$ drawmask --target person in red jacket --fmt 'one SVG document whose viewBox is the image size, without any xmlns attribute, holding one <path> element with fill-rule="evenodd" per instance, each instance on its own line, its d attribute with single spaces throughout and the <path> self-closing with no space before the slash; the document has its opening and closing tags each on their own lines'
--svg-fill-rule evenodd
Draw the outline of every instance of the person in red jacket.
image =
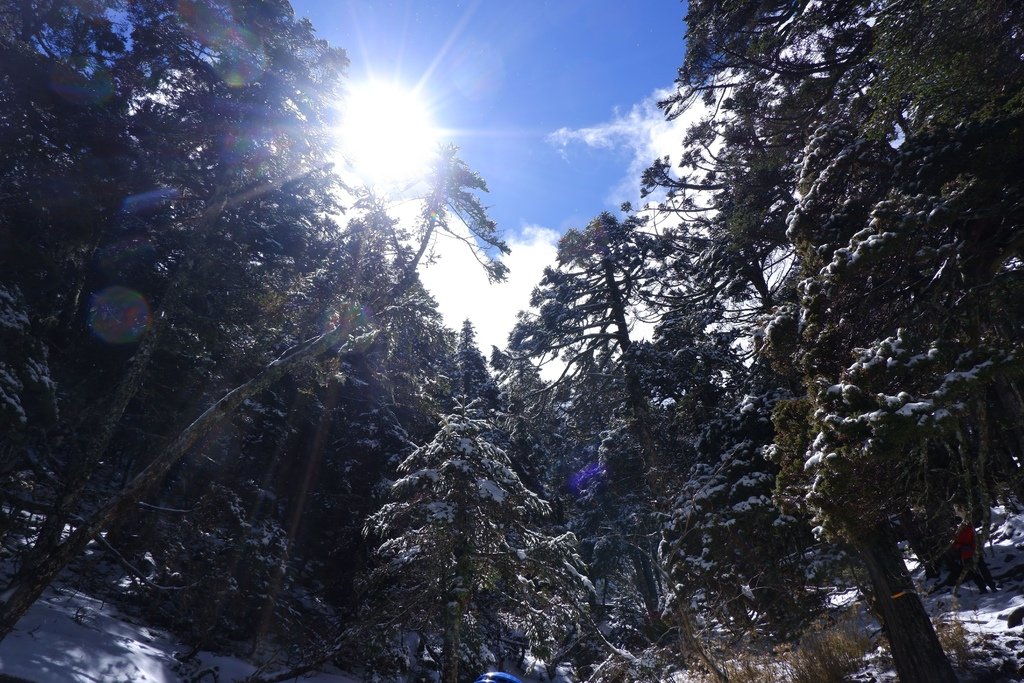
<svg viewBox="0 0 1024 683">
<path fill-rule="evenodd" d="M 947 581 L 947 585 L 958 585 L 967 579 L 973 580 L 982 593 L 997 589 L 994 581 L 982 555 L 976 552 L 976 536 L 974 527 L 965 518 L 957 531 L 951 547 L 959 562 L 957 566 L 959 570 L 951 574 Z"/>
</svg>

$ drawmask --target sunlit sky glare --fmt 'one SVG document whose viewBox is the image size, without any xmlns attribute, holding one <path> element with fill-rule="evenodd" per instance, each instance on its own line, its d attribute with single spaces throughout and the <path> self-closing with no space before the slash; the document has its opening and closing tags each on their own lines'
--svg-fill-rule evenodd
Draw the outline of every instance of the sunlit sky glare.
<svg viewBox="0 0 1024 683">
<path fill-rule="evenodd" d="M 475 323 L 484 353 L 493 345 L 503 346 L 517 310 L 527 306 L 530 291 L 538 282 L 543 266 L 554 262 L 554 241 L 568 228 L 584 226 L 598 212 L 617 209 L 622 200 L 638 200 L 639 172 L 657 156 L 673 151 L 680 139 L 677 125 L 666 123 L 654 103 L 672 83 L 682 58 L 685 4 L 674 0 L 479 0 L 472 2 L 413 0 L 292 0 L 297 14 L 309 18 L 321 36 L 349 53 L 349 86 L 380 82 L 404 84 L 430 109 L 430 117 L 443 138 L 460 146 L 462 158 L 485 178 L 491 192 L 483 199 L 512 248 L 510 283 L 490 286 L 469 254 L 451 253 L 441 245 L 442 261 L 423 272 L 423 279 L 436 297 L 449 325 L 457 327 L 466 316 Z"/>
<path fill-rule="evenodd" d="M 352 174 L 375 186 L 398 184 L 406 184 L 424 176 L 436 151 L 442 133 L 438 130 L 429 107 L 415 87 L 388 80 L 370 80 L 353 84 L 349 87 L 336 137 L 339 161 Z"/>
</svg>

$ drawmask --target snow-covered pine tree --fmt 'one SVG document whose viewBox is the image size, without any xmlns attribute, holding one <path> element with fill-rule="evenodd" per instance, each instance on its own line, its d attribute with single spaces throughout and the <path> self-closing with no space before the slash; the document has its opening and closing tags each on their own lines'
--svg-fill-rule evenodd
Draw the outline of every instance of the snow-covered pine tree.
<svg viewBox="0 0 1024 683">
<path fill-rule="evenodd" d="M 910 129 L 898 148 L 842 125 L 823 126 L 809 146 L 801 201 L 792 216 L 790 234 L 804 255 L 806 278 L 801 285 L 800 342 L 808 392 L 803 429 L 811 428 L 795 457 L 805 471 L 806 498 L 824 528 L 856 546 L 872 578 L 876 599 L 889 629 L 898 671 L 907 680 L 952 680 L 952 673 L 928 672 L 939 646 L 916 594 L 900 601 L 890 598 L 913 586 L 897 548 L 891 520 L 917 508 L 932 516 L 956 500 L 968 510 L 973 522 L 986 526 L 988 510 L 1000 494 L 1019 491 L 1020 376 L 1022 371 L 1021 316 L 1022 184 L 1012 170 L 1024 160 L 1024 110 L 1018 109 L 944 128 L 930 119 L 920 132 Z"/>
<path fill-rule="evenodd" d="M 641 217 L 631 215 L 622 221 L 606 211 L 593 219 L 584 229 L 567 231 L 558 244 L 557 267 L 548 267 L 530 299 L 538 314 L 521 314 L 510 338 L 509 351 L 541 361 L 560 357 L 566 369 L 555 385 L 569 387 L 564 400 L 576 418 L 589 423 L 576 434 L 578 452 L 589 451 L 593 456 L 577 466 L 590 469 L 602 483 L 581 508 L 580 527 L 614 540 L 613 565 L 633 567 L 633 587 L 621 585 L 643 601 L 636 609 L 638 626 L 649 626 L 655 639 L 660 636 L 661 586 L 657 579 L 655 531 L 652 514 L 655 499 L 666 492 L 670 474 L 664 466 L 664 451 L 656 434 L 649 396 L 638 359 L 640 345 L 631 337 L 631 326 L 650 286 L 649 254 L 652 244 Z"/>
<path fill-rule="evenodd" d="M 101 501 L 122 495 L 125 480 L 140 470 L 194 411 L 202 388 L 217 394 L 271 360 L 283 333 L 278 325 L 317 272 L 328 270 L 317 259 L 335 224 L 327 217 L 337 208 L 325 163 L 328 146 L 328 106 L 336 102 L 345 55 L 316 37 L 310 23 L 298 20 L 287 3 L 181 3 L 159 0 L 145 4 L 97 0 L 59 5 L 26 4 L 16 13 L 5 12 L 0 33 L 0 117 L 8 124 L 0 144 L 9 169 L 0 181 L 0 276 L 5 290 L 16 286 L 25 297 L 33 335 L 47 351 L 65 419 L 37 439 L 31 450 L 47 454 L 49 476 L 38 477 L 33 492 L 40 528 L 6 568 L 0 612 L 0 636 L 5 635 L 55 574 L 82 550 L 67 542 L 67 529 L 81 530 Z M 208 39 L 228 22 L 254 38 L 246 47 Z M 261 77 L 230 85 L 225 72 L 255 57 Z M 38 87 L 58 71 L 71 89 Z M 0 451 L 8 449 L 9 435 L 0 427 Z M 37 50 L 39 40 L 54 40 L 50 50 Z M 71 95 L 83 87 L 88 103 Z"/>
<path fill-rule="evenodd" d="M 466 405 L 478 400 L 478 408 L 489 410 L 499 409 L 499 389 L 487 367 L 487 363 L 477 344 L 475 327 L 468 318 L 463 323 L 456 350 L 456 359 L 455 376 L 453 380 L 453 393 Z"/>
<path fill-rule="evenodd" d="M 633 460 L 623 462 L 609 475 L 622 481 L 623 488 L 636 488 L 635 478 L 649 477 L 657 483 L 650 470 L 659 460 L 661 455 L 655 444 L 648 400 L 633 355 L 634 340 L 630 337 L 630 328 L 649 274 L 645 258 L 650 247 L 649 238 L 641 229 L 644 221 L 634 215 L 621 221 L 607 211 L 592 220 L 584 229 L 568 231 L 559 241 L 556 268 L 546 267 L 542 281 L 531 295 L 531 305 L 539 311 L 537 315 L 521 313 L 516 326 L 510 335 L 509 347 L 512 351 L 544 362 L 559 357 L 566 367 L 561 379 L 572 381 L 582 380 L 596 371 L 605 374 L 621 395 L 629 425 L 641 447 Z"/>
<path fill-rule="evenodd" d="M 19 513 L 35 501 L 21 500 L 20 495 L 31 496 L 37 478 L 46 476 L 46 470 L 33 460 L 33 452 L 24 445 L 37 439 L 40 432 L 55 422 L 58 416 L 57 387 L 50 374 L 47 348 L 33 332 L 32 319 L 18 287 L 0 285 L 0 433 L 5 435 L 0 441 L 0 519 L 0 540 L 9 534 L 31 535 L 32 516 Z"/>
<path fill-rule="evenodd" d="M 376 553 L 380 562 L 369 578 L 365 617 L 383 638 L 395 638 L 401 633 L 419 633 L 427 649 L 440 644 L 443 682 L 457 683 L 462 660 L 483 667 L 502 655 L 507 641 L 525 638 L 531 651 L 543 659 L 557 658 L 561 647 L 579 633 L 592 589 L 577 551 L 574 534 L 549 535 L 541 531 L 540 520 L 549 513 L 549 505 L 523 485 L 504 453 L 486 438 L 496 427 L 467 410 L 443 417 L 439 431 L 430 443 L 416 449 L 399 466 L 400 478 L 391 485 L 392 500 L 367 521 L 366 531 L 383 539 Z"/>
<path fill-rule="evenodd" d="M 704 617 L 729 632 L 785 637 L 799 630 L 820 607 L 820 595 L 808 589 L 808 549 L 814 543 L 807 520 L 782 513 L 773 502 L 777 468 L 763 456 L 774 435 L 771 419 L 773 405 L 789 395 L 775 388 L 759 395 L 745 395 L 706 424 L 695 445 L 699 461 L 692 466 L 674 505 L 664 533 L 663 558 L 671 577 L 670 602 L 682 601 L 683 605 L 699 604 Z"/>
<path fill-rule="evenodd" d="M 671 204 L 696 223 L 695 238 L 711 237 L 706 249 L 683 249 L 675 262 L 715 263 L 715 253 L 752 254 L 727 270 L 753 285 L 790 282 L 754 312 L 758 317 L 775 312 L 762 337 L 776 366 L 798 367 L 806 397 L 776 404 L 776 450 L 785 478 L 779 492 L 791 500 L 808 498 L 839 537 L 859 547 L 882 608 L 897 670 L 905 681 L 949 681 L 955 678 L 916 595 L 892 538 L 889 520 L 945 490 L 984 510 L 992 486 L 1014 487 L 1019 417 L 1021 194 L 1019 179 L 1006 170 L 1020 167 L 1022 63 L 1019 38 L 1024 16 L 1020 3 L 977 3 L 970 0 L 881 5 L 870 0 L 818 4 L 690 0 L 686 52 L 669 115 L 677 115 L 697 97 L 715 108 L 714 120 L 693 125 L 684 143 L 682 176 L 665 163 L 654 167 L 646 179 L 676 194 Z M 799 289 L 790 275 L 771 276 L 772 264 L 799 271 Z M 728 298 L 736 280 L 708 278 Z"/>
</svg>

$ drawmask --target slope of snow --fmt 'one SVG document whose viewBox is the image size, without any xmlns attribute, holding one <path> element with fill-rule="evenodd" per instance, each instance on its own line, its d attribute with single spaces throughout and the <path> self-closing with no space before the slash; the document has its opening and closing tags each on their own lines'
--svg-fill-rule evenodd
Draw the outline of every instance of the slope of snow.
<svg viewBox="0 0 1024 683">
<path fill-rule="evenodd" d="M 9 636 L 0 643 L 0 673 L 25 679 L 34 683 L 177 683 L 182 680 L 231 682 L 242 680 L 254 673 L 256 667 L 238 659 L 202 652 L 187 663 L 180 662 L 174 655 L 188 652 L 187 648 L 162 631 L 130 623 L 110 606 L 77 592 L 52 590 L 32 608 Z M 319 674 L 302 680 L 317 683 L 356 683 L 355 679 L 337 674 Z"/>
<path fill-rule="evenodd" d="M 1009 514 L 1002 506 L 992 509 L 992 531 L 989 542 L 984 549 L 984 556 L 999 590 L 982 594 L 972 582 L 961 585 L 954 595 L 950 588 L 935 590 L 925 599 L 929 613 L 938 619 L 958 619 L 972 635 L 972 655 L 970 663 L 960 672 L 964 681 L 982 680 L 996 682 L 1024 681 L 1024 629 L 1019 622 L 1013 628 L 1007 623 L 1012 614 L 1024 615 L 1024 513 Z"/>
</svg>

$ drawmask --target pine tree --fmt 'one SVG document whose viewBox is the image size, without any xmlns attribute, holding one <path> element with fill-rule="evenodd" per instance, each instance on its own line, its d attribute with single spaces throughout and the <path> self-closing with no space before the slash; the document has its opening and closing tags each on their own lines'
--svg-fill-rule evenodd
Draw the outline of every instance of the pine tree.
<svg viewBox="0 0 1024 683">
<path fill-rule="evenodd" d="M 777 468 L 764 457 L 773 440 L 772 409 L 787 393 L 771 390 L 761 395 L 745 395 L 729 409 L 718 408 L 716 417 L 704 423 L 692 447 L 698 460 L 689 471 L 672 510 L 672 519 L 664 529 L 663 559 L 672 578 L 671 602 L 687 605 L 699 599 L 703 616 L 728 631 L 783 638 L 798 632 L 818 611 L 820 600 L 808 585 L 808 550 L 814 542 L 807 520 L 782 513 L 773 502 Z"/>
<path fill-rule="evenodd" d="M 531 650 L 542 657 L 555 656 L 563 638 L 580 631 L 591 589 L 571 533 L 550 536 L 539 529 L 542 518 L 551 511 L 548 504 L 526 488 L 513 470 L 506 454 L 487 439 L 495 425 L 470 414 L 451 414 L 442 419 L 440 430 L 430 443 L 415 450 L 400 464 L 400 477 L 391 487 L 391 500 L 367 522 L 367 532 L 383 538 L 377 553 L 380 563 L 370 578 L 366 620 L 372 620 L 388 636 L 403 632 L 416 632 L 441 641 L 442 681 L 458 683 L 460 660 L 479 657 L 485 644 L 493 652 L 501 652 L 500 642 L 478 642 L 490 618 L 501 623 L 500 637 L 526 636 Z"/>
<path fill-rule="evenodd" d="M 557 267 L 547 268 L 530 301 L 537 314 L 522 313 L 510 337 L 509 351 L 543 361 L 559 357 L 565 368 L 557 383 L 572 386 L 567 399 L 576 415 L 592 413 L 595 418 L 588 433 L 581 436 L 593 457 L 577 466 L 601 472 L 601 485 L 590 490 L 583 523 L 588 536 L 599 528 L 612 531 L 616 572 L 623 562 L 633 576 L 632 588 L 643 603 L 635 620 L 656 639 L 661 626 L 660 616 L 661 587 L 657 573 L 652 514 L 656 499 L 668 489 L 663 450 L 656 436 L 648 389 L 644 386 L 639 347 L 631 335 L 631 325 L 649 284 L 650 237 L 643 232 L 643 221 L 634 216 L 621 221 L 608 213 L 601 214 L 582 230 L 571 230 L 559 241 Z"/>
<path fill-rule="evenodd" d="M 19 200 L 2 206 L 3 264 L 19 262 L 19 253 L 70 255 L 66 263 L 3 269 L 5 291 L 27 291 L 22 285 L 39 277 L 61 290 L 56 305 L 43 295 L 26 303 L 26 315 L 43 329 L 56 385 L 77 389 L 58 394 L 72 420 L 34 437 L 49 460 L 32 470 L 39 500 L 25 502 L 44 510 L 31 550 L 19 557 L 14 576 L 6 576 L 0 632 L 5 633 L 60 570 L 78 556 L 92 537 L 122 520 L 169 473 L 178 485 L 196 474 L 180 471 L 184 458 L 205 448 L 234 457 L 241 448 L 223 432 L 246 404 L 289 374 L 308 374 L 303 383 L 378 350 L 417 342 L 402 333 L 402 317 L 437 316 L 415 273 L 436 235 L 456 220 L 466 219 L 473 234 L 491 251 L 508 251 L 474 192 L 486 186 L 448 147 L 439 154 L 420 221 L 401 227 L 363 197 L 347 230 L 326 216 L 337 209 L 326 159 L 329 122 L 345 54 L 316 39 L 309 22 L 296 19 L 286 3 L 160 2 L 124 5 L 112 2 L 70 5 L 53 12 L 33 6 L 3 22 L 4 80 L 17 86 L 1 103 L 19 141 L 38 140 L 39 160 L 19 149 L 17 171 L 1 179 Z M 95 340 L 86 324 L 102 318 L 112 308 L 86 294 L 126 276 L 143 295 L 133 299 L 131 329 L 109 343 Z M 38 200 L 45 188 L 32 185 L 31 169 L 46 162 L 51 142 L 71 150 L 65 171 L 81 182 L 62 209 Z M 73 67 L 78 90 L 41 89 L 5 69 L 17 63 L 44 82 L 63 59 Z M 138 259 L 106 259 L 107 248 L 139 232 L 149 246 Z M 416 373 L 392 363 L 400 395 L 435 400 L 429 392 L 409 390 Z M 78 101 L 90 74 L 109 73 L 115 89 Z M 75 166 L 97 157 L 95 145 L 105 141 L 111 161 L 94 176 Z M 31 42 L 43 35 L 56 39 L 53 52 L 35 50 Z M 108 404 L 93 400 L 100 386 L 115 386 Z M 500 280 L 504 266 L 487 258 L 487 273 Z M 88 227 L 106 231 L 75 233 L 82 216 Z M 334 356 L 315 371 L 309 361 Z M 305 509 L 298 504 L 273 522 Z M 25 233 L 27 225 L 53 227 Z"/>
<path fill-rule="evenodd" d="M 644 476 L 644 465 L 655 467 L 660 457 L 653 435 L 649 412 L 649 400 L 642 385 L 634 357 L 634 341 L 630 335 L 632 317 L 641 300 L 641 289 L 645 283 L 647 239 L 641 230 L 642 221 L 634 217 L 620 221 L 607 212 L 597 217 L 582 231 L 571 230 L 558 242 L 558 268 L 547 267 L 541 282 L 531 297 L 531 305 L 538 310 L 537 315 L 522 313 L 510 337 L 510 351 L 540 360 L 559 358 L 565 367 L 561 378 L 571 380 L 605 372 L 613 382 L 617 382 L 629 414 L 629 427 L 640 444 L 639 462 L 625 462 L 621 473 L 612 474 L 626 479 Z"/>
<path fill-rule="evenodd" d="M 487 410 L 497 410 L 499 406 L 499 390 L 488 369 L 486 361 L 477 346 L 475 330 L 471 321 L 467 319 L 463 323 L 456 350 L 455 372 L 453 379 L 453 395 L 466 405 L 474 401 L 480 401 L 480 408 Z"/>
<path fill-rule="evenodd" d="M 58 416 L 55 385 L 50 376 L 47 348 L 31 333 L 32 321 L 27 313 L 24 298 L 18 288 L 5 289 L 0 286 L 0 428 L 10 435 L 21 434 L 44 429 L 53 423 Z M 5 470 L 14 467 L 18 459 L 5 457 Z"/>
<path fill-rule="evenodd" d="M 244 366 L 274 327 L 260 324 L 261 316 L 287 308 L 275 290 L 298 286 L 316 267 L 305 248 L 321 242 L 319 231 L 334 225 L 315 214 L 333 206 L 324 169 L 327 117 L 345 55 L 316 40 L 309 23 L 296 20 L 286 4 L 138 3 L 96 2 L 74 4 L 24 3 L 23 11 L 6 13 L 0 36 L 3 51 L 4 117 L 13 134 L 2 138 L 19 160 L 3 178 L 3 194 L 17 198 L 1 208 L 3 276 L 8 289 L 43 279 L 46 288 L 33 287 L 28 312 L 45 342 L 57 385 L 76 389 L 59 393 L 68 419 L 37 439 L 32 448 L 49 454 L 46 467 L 35 470 L 45 516 L 13 582 L 26 588 L 54 570 L 49 561 L 60 551 L 64 529 L 85 509 L 96 509 L 92 486 L 110 492 L 143 465 L 131 454 L 154 449 L 136 431 L 128 438 L 117 427 L 153 418 L 135 399 L 167 397 L 152 385 L 169 379 L 176 391 L 203 378 L 212 389 Z M 7 632 L 33 588 L 12 599 L 1 630 Z M 69 188 L 60 201 L 46 184 L 53 174 L 67 176 Z M 45 87 L 59 71 L 60 88 Z M 169 401 L 160 410 L 163 417 L 175 411 Z M 139 394 L 149 377 L 149 396 Z M 110 401 L 94 400 L 101 389 Z"/>
<path fill-rule="evenodd" d="M 809 392 L 806 419 L 811 428 L 800 457 L 813 480 L 805 482 L 809 501 L 828 530 L 846 537 L 861 549 L 887 622 L 911 638 L 926 617 L 914 600 L 898 601 L 888 598 L 911 584 L 895 549 L 889 519 L 915 509 L 934 516 L 957 499 L 983 527 L 998 490 L 1017 490 L 1015 430 L 1004 431 L 1020 414 L 1019 404 L 1010 398 L 1020 368 L 1019 318 L 1006 315 L 1005 298 L 1021 286 L 1011 263 L 1020 248 L 1018 211 L 1002 203 L 1021 194 L 1020 183 L 998 170 L 1021 162 L 1021 119 L 1019 115 L 909 135 L 898 150 L 838 130 L 815 138 L 817 145 L 844 144 L 847 153 L 824 169 L 808 163 L 811 181 L 790 229 L 801 249 L 819 251 L 806 259 L 813 272 L 803 285 L 802 309 L 805 370 Z M 836 195 L 851 197 L 844 204 L 863 208 L 827 221 L 844 230 L 837 249 L 822 249 L 817 227 Z M 836 180 L 838 165 L 846 165 L 845 178 L 865 178 L 858 186 Z M 999 227 L 977 213 L 980 206 L 1000 214 Z M 893 649 L 907 648 L 906 658 L 919 651 L 917 644 L 893 641 Z"/>
</svg>

